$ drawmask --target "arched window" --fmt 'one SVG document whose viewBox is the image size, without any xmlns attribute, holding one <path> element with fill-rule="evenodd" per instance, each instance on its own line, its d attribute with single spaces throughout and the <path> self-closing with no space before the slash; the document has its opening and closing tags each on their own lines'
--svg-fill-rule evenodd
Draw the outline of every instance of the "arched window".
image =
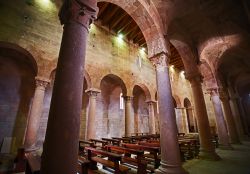
<svg viewBox="0 0 250 174">
<path fill-rule="evenodd" d="M 120 93 L 120 109 L 124 109 L 124 100 L 123 95 L 124 94 Z"/>
</svg>

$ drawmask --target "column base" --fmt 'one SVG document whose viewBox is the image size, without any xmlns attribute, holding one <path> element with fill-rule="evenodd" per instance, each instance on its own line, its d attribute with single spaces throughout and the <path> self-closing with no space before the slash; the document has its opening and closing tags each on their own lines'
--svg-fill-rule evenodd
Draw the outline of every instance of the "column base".
<svg viewBox="0 0 250 174">
<path fill-rule="evenodd" d="M 159 168 L 155 170 L 155 174 L 188 174 L 188 172 L 180 165 L 171 165 L 165 164 L 161 162 L 161 164 Z"/>
<path fill-rule="evenodd" d="M 234 149 L 230 144 L 226 145 L 219 144 L 219 149 L 224 150 L 234 150 Z"/>
<path fill-rule="evenodd" d="M 221 160 L 220 156 L 219 155 L 218 156 L 216 152 L 212 151 L 208 152 L 210 151 L 200 151 L 199 154 L 199 158 L 202 159 L 206 160 L 215 161 Z"/>
</svg>

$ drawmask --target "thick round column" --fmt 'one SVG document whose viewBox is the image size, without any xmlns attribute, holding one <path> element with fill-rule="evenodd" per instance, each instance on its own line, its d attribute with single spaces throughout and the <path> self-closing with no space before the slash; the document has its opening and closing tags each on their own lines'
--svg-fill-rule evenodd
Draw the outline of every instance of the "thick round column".
<svg viewBox="0 0 250 174">
<path fill-rule="evenodd" d="M 159 168 L 154 173 L 161 174 L 182 174 L 187 173 L 182 167 L 180 155 L 180 151 L 179 147 L 177 133 L 178 135 L 174 107 L 170 83 L 169 74 L 167 63 L 167 54 L 163 52 L 150 58 L 150 62 L 151 61 L 155 67 L 156 71 L 157 84 L 158 98 L 159 109 L 160 127 L 160 133 L 161 155 L 161 164 Z"/>
<path fill-rule="evenodd" d="M 132 112 L 132 103 L 133 97 L 129 96 L 124 96 L 123 99 L 124 97 L 125 107 L 125 136 L 131 136 L 132 133 L 134 133 L 133 123 Z"/>
<path fill-rule="evenodd" d="M 43 104 L 46 86 L 48 85 L 49 81 L 49 80 L 41 78 L 42 77 L 36 77 L 36 87 L 32 104 L 29 117 L 28 118 L 28 122 L 26 132 L 24 145 L 25 149 L 25 151 L 31 151 L 36 150 L 40 147 L 36 147 L 37 139 L 37 135 L 40 123 L 40 119 L 42 114 Z"/>
<path fill-rule="evenodd" d="M 237 131 L 239 135 L 240 138 L 243 139 L 244 139 L 244 135 L 245 137 L 244 133 L 243 126 L 241 119 L 241 117 L 239 109 L 237 102 L 238 99 L 235 95 L 230 97 L 231 102 L 231 106 L 233 114 L 234 120 L 236 125 Z"/>
<path fill-rule="evenodd" d="M 226 121 L 228 130 L 231 143 L 240 143 L 240 141 L 237 131 L 235 123 L 233 117 L 229 102 L 229 98 L 227 93 L 221 89 L 219 90 L 219 94 L 223 107 Z"/>
<path fill-rule="evenodd" d="M 91 88 L 92 89 L 89 89 L 85 91 L 89 96 L 89 110 L 87 120 L 86 134 L 86 138 L 87 140 L 92 139 L 96 137 L 95 125 L 96 109 L 96 100 L 97 94 L 101 92 L 100 90 Z"/>
<path fill-rule="evenodd" d="M 197 121 L 198 125 L 198 129 L 200 142 L 200 151 L 199 156 L 204 159 L 214 160 L 218 160 L 221 158 L 216 154 L 214 144 L 213 146 L 212 139 L 210 129 L 207 112 L 203 93 L 201 83 L 201 76 L 198 72 L 197 74 L 186 74 L 186 78 L 190 81 L 193 95 L 194 103 L 194 107 Z"/>
<path fill-rule="evenodd" d="M 228 132 L 226 126 L 225 119 L 224 121 L 223 111 L 221 106 L 221 102 L 219 97 L 218 90 L 216 89 L 211 89 L 210 92 L 211 97 L 215 113 L 216 122 L 218 135 L 219 141 L 219 148 L 224 149 L 233 149 L 230 143 Z"/>
<path fill-rule="evenodd" d="M 149 113 L 149 133 L 151 134 L 155 134 L 155 121 L 154 108 L 154 104 L 157 102 L 153 101 L 147 101 Z"/>
<path fill-rule="evenodd" d="M 43 150 L 41 165 L 41 174 L 76 174 L 77 170 L 79 134 L 80 124 L 80 117 L 82 105 L 83 81 L 85 58 L 86 43 L 88 34 L 88 29 L 91 22 L 95 17 L 97 5 L 96 0 L 65 0 L 59 14 L 61 22 L 64 26 L 64 28 L 58 61 L 54 85 L 50 109 L 45 140 Z"/>
</svg>

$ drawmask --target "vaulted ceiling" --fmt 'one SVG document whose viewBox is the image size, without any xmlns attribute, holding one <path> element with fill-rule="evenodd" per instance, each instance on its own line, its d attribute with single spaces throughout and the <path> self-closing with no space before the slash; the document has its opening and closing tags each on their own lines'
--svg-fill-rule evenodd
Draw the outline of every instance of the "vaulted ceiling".
<svg viewBox="0 0 250 174">
<path fill-rule="evenodd" d="M 126 39 L 132 41 L 137 44 L 141 47 L 147 47 L 147 44 L 145 39 L 141 30 L 134 20 L 133 19 L 128 13 L 118 6 L 114 4 L 105 2 L 100 2 L 98 3 L 99 11 L 97 20 L 101 23 L 101 25 L 108 27 L 110 31 L 112 31 L 116 33 L 120 33 L 124 35 Z M 178 52 L 173 45 L 170 45 L 171 54 L 170 63 L 172 65 L 180 70 L 183 70 L 184 68 L 181 58 Z"/>
</svg>

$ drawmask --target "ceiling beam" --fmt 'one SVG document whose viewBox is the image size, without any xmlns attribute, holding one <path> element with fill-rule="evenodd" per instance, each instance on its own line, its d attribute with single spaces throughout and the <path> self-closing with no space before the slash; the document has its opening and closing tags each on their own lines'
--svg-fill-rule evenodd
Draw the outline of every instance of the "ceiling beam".
<svg viewBox="0 0 250 174">
<path fill-rule="evenodd" d="M 98 18 L 101 16 L 106 9 L 108 7 L 109 3 L 104 3 L 104 4 L 99 10 L 98 14 Z"/>
</svg>

